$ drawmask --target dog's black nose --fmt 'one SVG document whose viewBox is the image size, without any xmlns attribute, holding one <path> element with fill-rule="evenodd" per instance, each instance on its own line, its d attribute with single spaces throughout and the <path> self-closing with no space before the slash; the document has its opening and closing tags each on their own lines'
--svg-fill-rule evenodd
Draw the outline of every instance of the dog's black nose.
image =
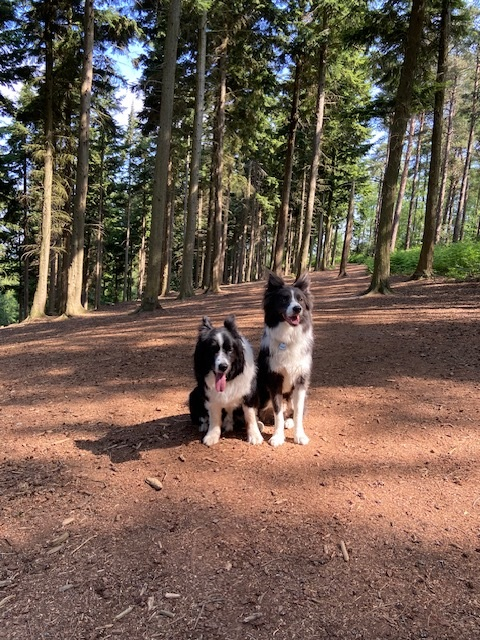
<svg viewBox="0 0 481 641">
<path fill-rule="evenodd" d="M 298 314 L 302 311 L 302 307 L 299 305 L 295 305 L 293 308 L 293 312 L 296 314 Z"/>
<path fill-rule="evenodd" d="M 220 363 L 218 366 L 218 370 L 221 372 L 225 372 L 227 370 L 228 366 L 228 365 L 224 363 Z"/>
</svg>

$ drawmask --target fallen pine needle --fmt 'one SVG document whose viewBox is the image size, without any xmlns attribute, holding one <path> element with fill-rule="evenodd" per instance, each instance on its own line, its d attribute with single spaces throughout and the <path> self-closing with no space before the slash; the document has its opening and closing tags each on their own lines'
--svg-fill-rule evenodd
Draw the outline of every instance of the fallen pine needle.
<svg viewBox="0 0 481 641">
<path fill-rule="evenodd" d="M 5 597 L 1 600 L 0 601 L 0 607 L 1 607 L 9 602 L 15 598 L 13 594 Z"/>
<path fill-rule="evenodd" d="M 114 621 L 115 619 L 116 621 L 121 619 L 127 615 L 131 613 L 134 608 L 134 606 L 132 605 L 128 607 L 123 611 L 114 617 Z"/>
<path fill-rule="evenodd" d="M 173 618 L 175 617 L 174 613 L 171 612 L 167 610 L 160 610 L 159 609 L 158 614 L 165 616 L 169 618 Z"/>
<path fill-rule="evenodd" d="M 69 537 L 69 532 L 67 531 L 51 541 L 50 544 L 51 546 L 55 547 L 65 542 Z"/>
<path fill-rule="evenodd" d="M 247 616 L 243 619 L 243 623 L 249 623 L 254 621 L 258 619 L 262 616 L 262 613 L 258 612 Z"/>
<path fill-rule="evenodd" d="M 97 537 L 97 535 L 95 534 L 88 538 L 76 548 L 73 550 L 71 554 L 73 554 L 76 552 L 92 539 Z"/>
<path fill-rule="evenodd" d="M 340 542 L 340 546 L 343 557 L 346 562 L 349 562 L 349 555 L 344 541 L 342 539 Z"/>
</svg>

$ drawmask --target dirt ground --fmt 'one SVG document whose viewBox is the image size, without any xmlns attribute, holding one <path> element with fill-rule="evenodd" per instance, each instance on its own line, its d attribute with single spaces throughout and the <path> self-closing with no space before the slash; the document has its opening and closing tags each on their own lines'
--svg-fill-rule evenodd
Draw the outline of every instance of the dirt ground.
<svg viewBox="0 0 481 641">
<path fill-rule="evenodd" d="M 315 340 L 314 368 L 305 421 L 309 445 L 294 445 L 290 433 L 283 447 L 249 446 L 242 431 L 232 433 L 213 448 L 204 447 L 188 418 L 186 399 L 193 385 L 192 356 L 200 318 L 207 313 L 216 324 L 233 311 L 240 327 L 257 351 L 262 331 L 262 283 L 227 286 L 220 296 L 198 296 L 184 303 L 170 297 L 156 313 L 132 314 L 136 304 L 112 306 L 82 318 L 11 326 L 0 330 L 0 638 L 15 639 L 479 639 L 479 283 L 394 281 L 396 297 L 358 297 L 370 281 L 362 267 L 351 266 L 348 279 L 338 280 L 335 273 L 313 273 Z M 158 491 L 145 481 L 151 477 L 162 483 Z"/>
</svg>

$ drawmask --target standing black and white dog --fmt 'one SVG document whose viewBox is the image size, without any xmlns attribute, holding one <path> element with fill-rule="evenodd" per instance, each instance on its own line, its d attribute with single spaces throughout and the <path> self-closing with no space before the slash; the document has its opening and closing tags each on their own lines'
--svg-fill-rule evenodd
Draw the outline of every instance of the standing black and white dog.
<svg viewBox="0 0 481 641">
<path fill-rule="evenodd" d="M 234 316 L 226 317 L 223 328 L 215 329 L 206 315 L 202 321 L 194 354 L 194 371 L 197 383 L 196 387 L 189 395 L 189 406 L 192 423 L 199 425 L 200 430 L 207 432 L 203 438 L 203 444 L 210 446 L 217 444 L 220 438 L 222 426 L 228 431 L 233 430 L 233 411 L 242 408 L 247 429 L 247 437 L 249 444 L 263 444 L 263 438 L 258 427 L 255 409 L 256 377 L 256 368 L 252 348 L 246 339 L 239 333 Z M 223 410 L 226 415 L 223 422 Z"/>
<path fill-rule="evenodd" d="M 305 445 L 309 442 L 303 426 L 304 405 L 309 384 L 312 364 L 313 332 L 311 313 L 312 305 L 309 276 L 305 274 L 295 281 L 292 286 L 288 286 L 281 277 L 271 273 L 265 290 L 264 303 L 265 325 L 259 353 L 257 385 L 259 409 L 260 415 L 271 401 L 274 413 L 274 432 L 268 443 L 275 447 L 285 443 L 284 427 L 294 427 L 294 443 Z M 284 411 L 292 405 L 293 420 L 285 418 Z"/>
</svg>

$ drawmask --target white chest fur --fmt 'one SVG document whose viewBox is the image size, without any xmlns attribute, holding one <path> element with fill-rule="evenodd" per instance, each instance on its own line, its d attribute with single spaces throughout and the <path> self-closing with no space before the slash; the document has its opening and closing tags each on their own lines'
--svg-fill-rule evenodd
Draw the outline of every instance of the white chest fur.
<svg viewBox="0 0 481 641">
<path fill-rule="evenodd" d="M 313 333 L 311 327 L 306 330 L 300 327 L 294 327 L 286 323 L 282 323 L 276 327 L 272 328 L 266 327 L 261 342 L 261 348 L 269 351 L 269 366 L 271 370 L 283 375 L 284 379 L 283 391 L 288 391 L 300 376 L 308 377 L 312 363 Z"/>
</svg>

